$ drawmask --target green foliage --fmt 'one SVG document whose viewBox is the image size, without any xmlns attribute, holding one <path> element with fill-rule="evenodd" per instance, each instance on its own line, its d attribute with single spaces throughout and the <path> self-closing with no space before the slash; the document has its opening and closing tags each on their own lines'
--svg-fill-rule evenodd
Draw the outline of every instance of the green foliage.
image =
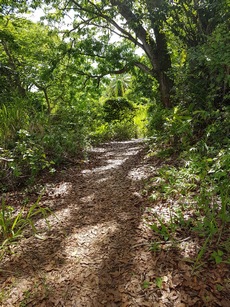
<svg viewBox="0 0 230 307">
<path fill-rule="evenodd" d="M 13 148 L 1 148 L 0 153 L 0 171 L 1 177 L 0 184 L 0 188 L 4 190 L 10 187 L 12 188 L 15 184 L 32 182 L 40 171 L 46 168 L 52 171 L 52 166 L 53 162 L 48 160 L 46 156 L 44 147 L 39 143 L 37 139 L 32 137 L 27 130 L 20 129 L 16 135 L 14 136 L 16 140 Z"/>
<path fill-rule="evenodd" d="M 91 134 L 91 136 L 94 142 L 99 142 L 110 141 L 114 140 L 119 141 L 129 140 L 136 137 L 137 133 L 137 127 L 133 122 L 128 119 L 129 120 L 125 119 L 121 121 L 113 120 L 112 122 L 103 124 L 97 128 L 95 132 Z"/>
<path fill-rule="evenodd" d="M 149 106 L 148 111 L 148 132 L 149 136 L 152 136 L 161 131 L 163 132 L 165 120 L 167 115 L 170 111 L 155 103 L 153 103 Z"/>
<path fill-rule="evenodd" d="M 52 115 L 48 122 L 45 125 L 45 131 L 43 136 L 42 141 L 44 145 L 45 151 L 49 157 L 51 157 L 54 161 L 59 163 L 71 157 L 76 157 L 80 155 L 88 143 L 89 138 L 88 133 L 94 129 L 94 121 L 90 118 L 96 115 L 92 113 L 94 112 L 89 104 L 87 105 L 83 102 L 79 102 L 79 105 L 74 105 L 66 107 L 60 107 L 54 115 Z"/>
<path fill-rule="evenodd" d="M 148 106 L 146 103 L 145 105 L 139 104 L 140 105 L 136 105 L 136 110 L 135 115 L 133 119 L 134 120 L 134 124 L 136 127 L 136 135 L 134 135 L 138 138 L 141 138 L 146 137 L 147 133 L 147 110 Z"/>
<path fill-rule="evenodd" d="M 144 281 L 142 285 L 143 289 L 148 289 L 150 285 L 150 282 L 148 281 Z"/>
<path fill-rule="evenodd" d="M 102 109 L 96 108 L 100 111 L 99 116 L 101 122 L 98 122 L 98 125 L 95 130 L 90 133 L 90 136 L 94 142 L 106 141 L 113 140 L 128 140 L 133 138 L 142 137 L 146 135 L 146 112 L 147 106 L 140 104 L 136 104 L 130 101 L 124 97 L 112 97 L 104 100 L 104 97 L 102 97 Z"/>
<path fill-rule="evenodd" d="M 211 110 L 220 109 L 225 105 L 226 107 L 229 103 L 229 93 L 230 89 L 229 76 L 230 55 L 229 44 L 229 24 L 224 18 L 222 24 L 216 24 L 215 29 L 212 33 L 204 37 L 205 41 L 198 43 L 194 46 L 189 46 L 186 51 L 178 42 L 178 47 L 182 49 L 185 56 L 182 63 L 175 63 L 174 70 L 176 90 L 176 98 L 184 103 L 185 106 L 191 110 L 204 110 L 208 112 Z"/>
<path fill-rule="evenodd" d="M 155 252 L 159 252 L 160 250 L 160 243 L 156 242 L 153 242 L 153 244 L 152 242 L 149 250 Z"/>
<path fill-rule="evenodd" d="M 1 189 L 11 188 L 17 184 L 32 182 L 41 171 L 46 169 L 54 172 L 53 163 L 60 163 L 71 158 L 79 158 L 91 139 L 91 135 L 99 124 L 96 104 L 83 99 L 76 104 L 71 106 L 60 106 L 53 115 L 48 115 L 45 113 L 37 113 L 31 112 L 30 108 L 19 104 L 6 107 L 3 105 L 1 114 L 3 119 L 1 123 L 3 132 L 0 136 L 0 142 L 2 145 L 0 153 L 0 157 Z M 23 114 L 22 118 L 18 117 Z M 18 123 L 15 119 L 18 118 Z M 18 106 L 18 113 L 16 110 Z M 15 110 L 15 112 L 10 111 Z"/>
<path fill-rule="evenodd" d="M 109 129 L 111 129 L 112 136 L 111 139 L 114 140 L 122 141 L 123 140 L 129 140 L 136 137 L 136 127 L 133 122 L 133 121 L 128 120 L 124 120 L 122 121 L 115 121 L 111 124 Z"/>
<path fill-rule="evenodd" d="M 73 55 L 69 62 L 68 44 L 61 41 L 56 31 L 43 26 L 15 16 L 0 19 L 0 34 L 2 39 L 0 43 L 0 69 L 3 74 L 0 78 L 1 88 L 0 99 L 0 139 L 1 157 L 0 161 L 1 189 L 13 188 L 18 183 L 31 181 L 45 168 L 53 171 L 52 164 L 61 162 L 70 157 L 78 156 L 90 141 L 90 133 L 96 129 L 98 118 L 97 112 L 101 109 L 95 105 L 95 96 L 98 100 L 100 90 L 96 89 L 90 81 L 85 87 L 83 93 L 81 88 L 83 81 L 76 72 L 76 66 L 81 70 L 80 63 L 84 66 L 85 62 Z M 24 135 L 21 131 L 27 131 Z"/>
<path fill-rule="evenodd" d="M 133 87 L 133 80 L 129 74 L 125 74 L 122 76 L 116 76 L 110 79 L 109 83 L 101 98 L 102 104 L 102 115 L 101 119 L 106 123 L 99 127 L 94 135 L 99 139 L 104 140 L 114 139 L 119 140 L 124 140 L 137 137 L 142 137 L 146 136 L 147 131 L 146 127 L 147 123 L 146 121 L 148 100 L 136 92 L 136 86 Z M 101 132 L 101 138 L 99 137 Z"/>
<path fill-rule="evenodd" d="M 153 231 L 159 234 L 160 234 L 160 235 L 166 242 L 169 239 L 170 235 L 168 230 L 164 223 L 160 220 L 162 219 L 157 218 L 157 219 L 160 223 L 160 227 L 159 228 L 157 224 L 151 224 L 150 227 Z"/>
<path fill-rule="evenodd" d="M 3 146 L 12 146 L 15 141 L 17 132 L 21 129 L 27 129 L 29 125 L 29 118 L 28 109 L 26 105 L 26 104 L 19 100 L 15 100 L 14 103 L 10 104 L 2 104 L 0 107 L 0 144 Z"/>
<path fill-rule="evenodd" d="M 112 78 L 109 83 L 108 87 L 106 87 L 105 96 L 110 98 L 114 98 L 123 97 L 125 96 L 131 84 L 132 78 L 131 80 L 131 75 L 127 74 L 120 74 L 122 75 L 117 75 Z"/>
<path fill-rule="evenodd" d="M 39 204 L 40 198 L 33 204 L 31 206 L 27 211 L 23 207 L 17 212 L 10 206 L 6 204 L 4 198 L 2 198 L 0 214 L 0 251 L 1 249 L 0 259 L 4 255 L 7 250 L 9 250 L 11 245 L 16 243 L 23 235 L 24 231 L 30 226 L 34 234 L 37 231 L 34 223 L 33 218 L 41 214 L 45 219 L 48 226 L 50 226 L 47 219 L 47 215 L 52 212 L 47 208 L 40 207 Z"/>
<path fill-rule="evenodd" d="M 211 255 L 211 259 L 212 257 L 217 265 L 218 264 L 222 262 L 223 260 L 223 255 L 224 255 L 223 251 L 219 250 L 216 250 L 218 251 L 214 251 Z"/>
<path fill-rule="evenodd" d="M 18 142 L 17 140 L 15 144 L 14 153 L 13 151 L 17 163 L 18 169 L 16 170 L 19 174 L 22 173 L 22 169 L 27 169 L 28 173 L 29 178 L 34 178 L 40 170 L 46 168 L 50 167 L 51 163 L 47 160 L 46 155 L 44 151 L 44 148 L 32 138 L 28 131 L 22 129 L 18 131 Z"/>
<path fill-rule="evenodd" d="M 208 111 L 200 109 L 194 111 L 192 105 L 190 110 L 180 104 L 169 111 L 157 105 L 149 107 L 148 114 L 148 135 L 157 137 L 159 141 L 160 138 L 164 144 L 168 144 L 174 152 L 178 151 L 188 150 L 201 152 L 202 151 L 205 156 L 209 149 L 219 149 L 228 147 L 228 136 L 230 132 L 230 125 L 229 118 L 230 110 L 228 106 L 223 106 L 222 109 L 212 110 Z"/>
<path fill-rule="evenodd" d="M 151 182 L 150 197 L 154 202 L 167 199 L 184 197 L 195 202 L 199 217 L 205 212 L 206 218 L 196 218 L 194 224 L 183 219 L 183 208 L 177 215 L 177 222 L 184 227 L 193 227 L 198 233 L 211 234 L 210 241 L 217 235 L 222 236 L 218 221 L 228 224 L 228 194 L 223 192 L 228 190 L 230 157 L 229 148 L 230 121 L 229 94 L 230 83 L 229 74 L 230 61 L 228 9 L 226 0 L 216 1 L 206 1 L 205 7 L 200 1 L 196 3 L 180 0 L 176 4 L 169 1 L 138 1 L 119 3 L 115 6 L 108 1 L 94 2 L 85 1 L 71 2 L 60 12 L 60 1 L 48 1 L 57 12 L 51 12 L 47 17 L 49 24 L 56 24 L 70 9 L 76 12 L 72 31 L 62 29 L 62 35 L 54 26 L 50 27 L 24 19 L 12 14 L 7 16 L 8 9 L 17 12 L 19 6 L 11 1 L 6 1 L 2 10 L 6 15 L 0 18 L 0 162 L 1 188 L 6 189 L 22 182 L 32 181 L 44 169 L 54 171 L 52 162 L 59 163 L 79 157 L 91 142 L 114 140 L 125 140 L 146 135 L 145 112 L 150 100 L 151 105 L 148 111 L 148 135 L 158 142 L 158 147 L 152 154 L 170 164 L 159 169 Z M 159 89 L 163 91 L 165 85 L 173 98 L 174 106 L 166 110 L 166 101 L 160 103 Z M 111 43 L 112 33 L 121 30 L 122 40 Z M 158 230 L 167 235 L 168 227 L 164 222 Z M 178 164 L 173 166 L 170 161 L 179 154 Z M 115 24 L 118 13 L 122 21 L 121 25 Z M 26 1 L 21 1 L 23 12 L 27 8 Z M 143 50 L 142 54 L 134 52 L 137 46 Z M 39 6 L 43 2 L 35 0 L 33 7 Z M 135 18 L 130 21 L 129 15 L 134 13 Z M 116 76 L 106 80 L 105 75 Z M 173 90 L 170 84 L 174 78 Z M 173 231 L 173 221 L 169 229 Z M 168 79 L 168 84 L 161 81 Z M 194 193 L 199 196 L 194 200 Z M 220 208 L 215 204 L 221 203 Z"/>
<path fill-rule="evenodd" d="M 156 282 L 156 286 L 161 289 L 163 284 L 163 279 L 160 277 L 156 277 L 155 282 Z"/>
<path fill-rule="evenodd" d="M 209 111 L 202 107 L 196 110 L 193 104 L 186 109 L 183 103 L 169 110 L 156 106 L 149 109 L 149 120 L 150 135 L 154 137 L 152 143 L 152 149 L 149 155 L 162 162 L 163 166 L 156 169 L 154 177 L 150 179 L 147 188 L 149 198 L 153 203 L 176 204 L 170 208 L 170 219 L 162 225 L 158 222 L 159 217 L 153 215 L 153 221 L 150 226 L 156 234 L 163 238 L 169 234 L 171 238 L 185 232 L 192 236 L 198 236 L 202 243 L 193 260 L 193 271 L 197 270 L 206 262 L 212 260 L 217 264 L 229 262 L 229 245 L 228 241 L 230 221 L 229 214 L 230 194 L 229 183 L 230 161 L 230 151 L 229 132 L 230 126 L 229 105 L 218 108 L 212 103 Z"/>
<path fill-rule="evenodd" d="M 148 134 L 151 136 L 156 136 L 169 144 L 174 146 L 175 150 L 178 148 L 182 149 L 187 147 L 192 140 L 193 136 L 193 126 L 192 117 L 189 111 L 179 105 L 170 110 L 164 108 L 158 105 L 154 105 L 149 107 L 148 114 L 149 119 L 148 128 Z"/>
<path fill-rule="evenodd" d="M 157 169 L 154 176 L 149 182 L 147 187 L 149 199 L 157 204 L 158 202 L 169 203 L 175 203 L 178 209 L 170 208 L 170 221 L 162 223 L 163 218 L 155 215 L 153 217 L 154 222 L 150 224 L 152 230 L 163 238 L 174 237 L 174 235 L 183 230 L 204 239 L 203 244 L 194 260 L 194 265 L 193 270 L 197 270 L 204 261 L 208 261 L 207 256 L 211 254 L 211 258 L 217 264 L 221 262 L 227 263 L 229 258 L 228 235 L 228 231 L 230 224 L 229 210 L 230 198 L 229 180 L 230 162 L 229 140 L 223 137 L 218 140 L 217 135 L 210 133 L 210 131 L 215 131 L 214 125 L 222 136 L 221 125 L 224 132 L 230 126 L 225 127 L 226 122 L 217 120 L 215 123 L 211 122 L 203 132 L 202 138 L 193 145 L 181 147 L 179 152 L 169 145 L 167 134 L 163 139 L 166 143 L 162 143 L 162 137 L 155 139 L 155 144 L 150 154 L 163 161 L 165 165 Z M 228 112 L 225 108 L 225 113 L 224 119 Z M 159 146 L 163 147 L 163 151 L 159 150 Z M 175 142 L 170 145 L 175 147 Z M 167 151 L 164 149 L 167 145 Z"/>
<path fill-rule="evenodd" d="M 118 98 L 113 98 L 107 99 L 104 103 L 103 107 L 105 115 L 104 118 L 105 121 L 110 122 L 116 120 L 122 120 L 126 118 L 130 118 L 131 119 L 134 115 L 134 107 L 130 101 L 129 102 L 126 98 L 120 97 L 116 97 Z"/>
</svg>

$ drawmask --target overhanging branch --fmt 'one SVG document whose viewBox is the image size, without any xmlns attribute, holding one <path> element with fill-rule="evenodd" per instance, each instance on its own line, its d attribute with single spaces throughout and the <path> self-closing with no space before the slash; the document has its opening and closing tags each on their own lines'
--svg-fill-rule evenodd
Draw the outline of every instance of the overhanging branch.
<svg viewBox="0 0 230 307">
<path fill-rule="evenodd" d="M 152 76 L 155 76 L 155 74 L 154 70 L 150 68 L 144 64 L 139 62 L 134 62 L 134 64 L 133 62 L 134 66 L 138 67 L 138 68 Z"/>
<path fill-rule="evenodd" d="M 102 9 L 97 6 L 99 5 L 97 5 L 91 1 L 88 1 L 88 2 L 95 10 L 96 11 L 91 10 L 88 8 L 84 7 L 77 2 L 77 1 L 74 0 L 72 1 L 78 9 L 88 14 L 94 15 L 96 19 L 97 18 L 99 17 L 105 20 L 110 24 L 114 26 L 119 32 L 116 32 L 117 35 L 127 39 L 134 43 L 137 47 L 138 46 L 144 50 L 144 47 L 137 38 L 132 35 L 126 30 L 121 27 L 116 21 L 109 16 L 104 13 Z M 96 24 L 97 27 L 99 27 L 103 28 L 104 26 L 105 25 Z M 113 30 L 108 26 L 108 27 L 113 33 Z"/>
</svg>

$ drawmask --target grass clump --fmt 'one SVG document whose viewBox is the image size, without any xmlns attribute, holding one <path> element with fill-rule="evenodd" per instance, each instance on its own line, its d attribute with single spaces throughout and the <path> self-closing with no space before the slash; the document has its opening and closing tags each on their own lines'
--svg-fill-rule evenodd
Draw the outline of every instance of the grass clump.
<svg viewBox="0 0 230 307">
<path fill-rule="evenodd" d="M 19 211 L 15 211 L 13 207 L 6 204 L 5 198 L 2 198 L 0 212 L 0 258 L 2 258 L 6 252 L 10 252 L 12 245 L 17 243 L 19 239 L 24 236 L 24 231 L 30 227 L 33 233 L 36 234 L 37 230 L 34 222 L 34 218 L 40 216 L 44 218 L 48 226 L 50 226 L 48 222 L 47 217 L 51 212 L 49 208 L 44 208 L 39 205 L 40 197 L 39 197 L 36 202 L 29 207 L 29 209 L 22 206 Z"/>
</svg>

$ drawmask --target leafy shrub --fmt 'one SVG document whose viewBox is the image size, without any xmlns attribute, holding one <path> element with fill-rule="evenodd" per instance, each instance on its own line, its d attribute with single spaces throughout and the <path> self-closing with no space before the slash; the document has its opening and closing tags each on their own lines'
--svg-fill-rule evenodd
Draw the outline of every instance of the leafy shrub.
<svg viewBox="0 0 230 307">
<path fill-rule="evenodd" d="M 85 103 L 80 103 L 75 106 L 70 106 L 60 107 L 55 114 L 51 116 L 50 120 L 46 124 L 44 136 L 42 140 L 46 152 L 48 156 L 52 158 L 55 162 L 59 163 L 63 161 L 69 157 L 75 157 L 79 156 L 90 141 L 90 131 L 92 132 L 95 128 L 97 119 L 95 113 L 92 106 L 83 104 Z"/>
<path fill-rule="evenodd" d="M 218 144 L 206 145 L 205 136 L 195 145 L 173 156 L 174 160 L 173 164 L 171 159 L 169 164 L 165 164 L 165 157 L 159 151 L 160 146 L 165 147 L 165 145 L 159 144 L 157 138 L 155 138 L 155 150 L 152 154 L 156 154 L 158 159 L 164 160 L 164 166 L 156 169 L 153 178 L 149 179 L 146 188 L 150 200 L 159 203 L 173 204 L 170 208 L 170 219 L 160 228 L 156 220 L 159 220 L 158 213 L 153 216 L 154 223 L 150 225 L 154 232 L 173 237 L 176 231 L 178 233 L 185 230 L 193 235 L 197 235 L 201 238 L 206 238 L 194 261 L 194 270 L 200 266 L 205 257 L 207 260 L 207 255 L 211 255 L 211 260 L 216 262 L 217 264 L 221 262 L 229 263 L 229 239 L 228 241 L 230 220 L 229 212 L 230 208 L 230 189 L 229 185 L 230 165 L 230 142 L 221 148 L 221 139 Z"/>
<path fill-rule="evenodd" d="M 27 130 L 20 129 L 17 134 L 19 139 L 15 143 L 15 147 L 11 150 L 2 148 L 0 154 L 0 171 L 1 177 L 0 184 L 1 188 L 6 188 L 7 185 L 12 186 L 18 183 L 23 183 L 28 182 L 28 180 L 32 181 L 39 172 L 43 169 L 47 168 L 51 169 L 53 162 L 48 160 L 45 153 L 43 146 L 35 139 L 31 136 Z"/>
<path fill-rule="evenodd" d="M 193 123 L 191 115 L 190 116 L 189 111 L 180 106 L 177 106 L 170 110 L 162 108 L 161 106 L 150 107 L 149 112 L 149 117 L 148 132 L 149 136 L 156 136 L 166 143 L 167 143 L 173 146 L 176 151 L 180 146 L 180 150 L 182 150 L 189 145 L 192 140 L 193 127 Z"/>
<path fill-rule="evenodd" d="M 29 114 L 28 107 L 26 107 L 24 102 L 20 100 L 15 99 L 13 103 L 9 103 L 8 105 L 5 104 L 1 105 L 0 112 L 0 144 L 5 148 L 13 147 L 15 141 L 17 137 L 17 132 L 21 129 L 28 129 L 30 120 L 29 118 Z"/>
<path fill-rule="evenodd" d="M 93 142 L 98 143 L 106 141 L 116 140 L 119 141 L 129 140 L 136 137 L 137 135 L 137 127 L 134 123 L 134 122 L 129 120 L 117 121 L 115 120 L 110 123 L 106 123 L 98 127 L 98 129 L 93 133 L 91 133 L 91 137 L 93 141 Z"/>
<path fill-rule="evenodd" d="M 221 22 L 223 23 L 218 24 L 215 30 L 209 35 L 204 38 L 203 42 L 187 49 L 184 64 L 173 68 L 177 71 L 175 71 L 176 99 L 184 104 L 188 108 L 193 108 L 193 111 L 198 110 L 204 110 L 208 112 L 213 109 L 220 108 L 229 104 L 230 96 L 229 70 L 230 56 L 230 48 L 228 43 L 230 38 L 229 23 Z"/>
<path fill-rule="evenodd" d="M 105 115 L 104 116 L 104 120 L 108 122 L 110 122 L 116 120 L 122 120 L 126 118 L 129 118 L 134 116 L 134 107 L 132 103 L 130 101 L 123 97 L 116 97 L 118 98 L 113 98 L 107 99 L 104 103 L 103 107 Z"/>
<path fill-rule="evenodd" d="M 148 109 L 148 132 L 149 136 L 152 136 L 161 132 L 163 133 L 165 120 L 170 111 L 164 108 L 161 105 L 154 103 L 150 105 Z"/>
<path fill-rule="evenodd" d="M 103 105 L 101 120 L 95 130 L 89 134 L 92 141 L 96 143 L 105 141 L 116 140 L 120 141 L 127 140 L 141 136 L 143 136 L 145 132 L 145 125 L 144 121 L 146 117 L 146 108 L 143 106 L 136 106 L 124 97 L 119 97 L 117 98 L 111 98 L 106 100 Z"/>
<path fill-rule="evenodd" d="M 129 140 L 136 137 L 136 127 L 133 121 L 128 120 L 124 120 L 122 121 L 114 121 L 110 124 L 110 128 L 112 132 L 112 140 L 119 140 L 117 141 Z"/>
<path fill-rule="evenodd" d="M 135 127 L 136 132 L 135 133 L 137 138 L 141 138 L 146 137 L 147 133 L 147 112 L 148 106 L 146 105 L 138 104 L 136 107 L 135 105 L 136 109 L 135 115 L 133 119 L 136 129 Z"/>
<path fill-rule="evenodd" d="M 74 105 L 57 106 L 51 115 L 41 111 L 36 111 L 28 105 L 22 101 L 8 106 L 3 105 L 0 111 L 0 176 L 0 189 L 7 189 L 15 187 L 15 185 L 32 181 L 42 170 L 47 169 L 53 171 L 53 164 L 62 162 L 70 158 L 79 157 L 91 140 L 91 135 L 98 125 L 101 125 L 100 118 L 100 113 L 96 107 L 93 100 L 89 101 L 83 99 L 80 101 L 73 101 Z"/>
</svg>

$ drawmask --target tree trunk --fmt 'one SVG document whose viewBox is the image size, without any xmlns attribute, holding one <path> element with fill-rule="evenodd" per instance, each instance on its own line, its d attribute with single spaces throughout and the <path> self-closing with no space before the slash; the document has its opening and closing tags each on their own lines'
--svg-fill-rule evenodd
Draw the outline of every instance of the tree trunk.
<svg viewBox="0 0 230 307">
<path fill-rule="evenodd" d="M 167 75 L 164 71 L 159 71 L 157 75 L 157 77 L 159 84 L 159 88 L 162 102 L 166 109 L 172 107 L 171 93 L 172 89 L 172 81 Z"/>
<path fill-rule="evenodd" d="M 156 47 L 155 51 L 156 55 L 156 76 L 159 83 L 159 88 L 163 105 L 167 108 L 173 107 L 172 106 L 172 101 L 171 96 L 172 98 L 173 81 L 168 75 L 170 71 L 171 67 L 171 60 L 170 56 L 168 52 L 166 37 L 164 33 L 160 31 L 158 27 L 154 27 L 154 31 L 156 42 Z"/>
<path fill-rule="evenodd" d="M 136 36 L 142 44 L 142 48 L 149 59 L 152 67 L 150 70 L 152 75 L 156 78 L 159 83 L 159 89 L 163 105 L 167 108 L 172 107 L 172 99 L 171 99 L 173 84 L 173 80 L 169 77 L 168 73 L 171 68 L 171 60 L 170 56 L 168 52 L 167 43 L 167 39 L 165 34 L 162 29 L 164 27 L 156 21 L 154 17 L 156 7 L 158 9 L 162 7 L 163 3 L 161 0 L 157 2 L 149 1 L 146 2 L 148 10 L 150 14 L 150 20 L 152 28 L 154 32 L 154 37 L 150 37 L 149 31 L 147 31 L 143 25 L 132 11 L 128 5 L 126 1 L 116 0 L 110 0 L 111 4 L 117 6 L 119 12 L 127 22 L 130 28 L 135 32 Z M 145 65 L 141 65 L 136 64 L 140 69 L 147 70 Z"/>
<path fill-rule="evenodd" d="M 48 114 L 51 114 L 51 108 L 50 101 L 48 96 L 47 89 L 46 88 L 42 88 L 42 89 L 44 93 L 45 99 L 47 104 L 48 110 Z"/>
</svg>

